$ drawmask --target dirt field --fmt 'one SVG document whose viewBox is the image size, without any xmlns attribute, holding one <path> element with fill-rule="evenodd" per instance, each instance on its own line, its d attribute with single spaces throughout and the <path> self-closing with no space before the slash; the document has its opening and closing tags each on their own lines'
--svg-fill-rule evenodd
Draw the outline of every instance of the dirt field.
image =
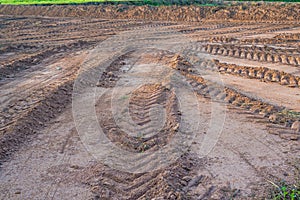
<svg viewBox="0 0 300 200">
<path fill-rule="evenodd" d="M 0 6 L 0 181 L 0 199 L 270 199 L 270 191 L 275 188 L 270 182 L 277 183 L 282 180 L 295 185 L 300 179 L 300 30 L 299 15 L 300 5 L 272 4 L 239 6 L 223 8 L 209 7 L 164 7 L 160 8 L 123 6 Z"/>
</svg>

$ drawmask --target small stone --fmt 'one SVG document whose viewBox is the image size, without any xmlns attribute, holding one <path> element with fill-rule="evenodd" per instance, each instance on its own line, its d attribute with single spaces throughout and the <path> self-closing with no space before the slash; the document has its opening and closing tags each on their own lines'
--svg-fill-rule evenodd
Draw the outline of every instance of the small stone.
<svg viewBox="0 0 300 200">
<path fill-rule="evenodd" d="M 187 68 L 188 72 L 192 73 L 196 71 L 192 68 L 188 68 L 188 70 Z"/>
<path fill-rule="evenodd" d="M 103 86 L 103 83 L 99 82 L 97 82 L 96 86 L 99 87 Z"/>
<path fill-rule="evenodd" d="M 296 121 L 292 124 L 291 129 L 294 130 L 296 132 L 300 132 L 300 121 Z"/>
<path fill-rule="evenodd" d="M 114 76 L 113 71 L 112 73 L 111 71 L 107 73 L 108 77 L 113 77 Z"/>
<path fill-rule="evenodd" d="M 175 128 L 171 128 L 175 131 L 178 131 L 179 127 L 179 123 L 178 123 L 173 127 Z"/>
<path fill-rule="evenodd" d="M 193 178 L 190 176 L 184 176 L 182 179 L 186 181 L 189 181 Z"/>
<path fill-rule="evenodd" d="M 62 70 L 62 67 L 61 66 L 57 66 L 56 69 L 58 70 Z"/>
<path fill-rule="evenodd" d="M 279 82 L 280 80 L 279 75 L 276 73 L 274 73 L 272 77 L 272 80 L 270 81 L 275 82 Z"/>
<path fill-rule="evenodd" d="M 274 122 L 276 122 L 278 119 L 277 115 L 273 114 L 269 116 L 269 121 Z"/>
<path fill-rule="evenodd" d="M 261 111 L 258 113 L 264 117 L 267 117 L 267 113 L 266 113 L 262 111 Z"/>
<path fill-rule="evenodd" d="M 187 185 L 187 181 L 183 180 L 180 180 L 180 184 L 183 186 L 186 186 Z"/>
<path fill-rule="evenodd" d="M 289 85 L 289 83 L 287 79 L 288 78 L 282 78 L 281 81 L 281 85 Z"/>
<path fill-rule="evenodd" d="M 105 181 L 104 180 L 103 185 L 108 186 L 114 186 L 114 184 L 107 181 Z"/>
<path fill-rule="evenodd" d="M 169 84 L 167 84 L 164 86 L 166 91 L 170 91 L 171 89 L 171 85 Z"/>
<path fill-rule="evenodd" d="M 176 195 L 172 192 L 169 192 L 168 196 L 168 200 L 169 199 L 171 200 L 176 199 Z"/>
<path fill-rule="evenodd" d="M 77 165 L 71 165 L 70 168 L 74 169 L 78 169 L 81 168 Z"/>
</svg>

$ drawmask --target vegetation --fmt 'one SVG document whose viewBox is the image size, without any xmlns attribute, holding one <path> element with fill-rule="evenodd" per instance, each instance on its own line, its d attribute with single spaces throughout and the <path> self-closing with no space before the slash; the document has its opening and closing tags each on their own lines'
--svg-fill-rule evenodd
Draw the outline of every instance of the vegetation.
<svg viewBox="0 0 300 200">
<path fill-rule="evenodd" d="M 283 181 L 277 184 L 273 183 L 274 182 L 269 181 L 274 187 L 274 191 L 273 189 L 270 195 L 271 199 L 276 200 L 300 200 L 300 183 L 299 183 L 296 185 L 289 185 L 287 184 Z"/>
<path fill-rule="evenodd" d="M 266 2 L 300 2 L 300 0 L 263 0 L 264 2 L 268 1 Z M 251 1 L 258 2 L 262 2 L 262 0 L 249 0 Z M 238 1 L 243 2 L 246 0 L 235 0 Z"/>
</svg>

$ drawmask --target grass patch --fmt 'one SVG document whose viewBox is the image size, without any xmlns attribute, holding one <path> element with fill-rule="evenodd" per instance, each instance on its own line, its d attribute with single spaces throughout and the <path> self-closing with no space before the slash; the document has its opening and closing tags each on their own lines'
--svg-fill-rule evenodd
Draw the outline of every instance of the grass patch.
<svg viewBox="0 0 300 200">
<path fill-rule="evenodd" d="M 300 2 L 300 0 L 262 0 L 265 2 Z M 249 0 L 252 2 L 263 2 L 260 0 Z M 235 1 L 244 2 L 248 2 L 250 1 L 242 0 L 237 0 Z"/>
<path fill-rule="evenodd" d="M 289 161 L 288 163 L 295 169 L 292 174 L 289 174 L 289 176 L 293 176 L 294 182 L 292 183 L 288 183 L 284 180 L 280 180 L 280 179 L 275 182 L 274 182 L 267 180 L 270 184 L 271 186 L 268 197 L 265 199 L 280 200 L 300 200 L 300 159 L 298 158 L 293 158 L 295 159 Z"/>
<path fill-rule="evenodd" d="M 283 181 L 282 181 L 277 184 L 273 183 L 274 182 L 269 181 L 273 186 L 274 188 L 275 189 L 270 192 L 270 198 L 273 200 L 300 200 L 300 181 L 299 183 L 294 185 L 290 185 Z"/>
<path fill-rule="evenodd" d="M 300 119 L 300 112 L 293 111 L 289 110 L 284 110 L 280 112 L 279 111 L 279 115 L 288 117 L 289 118 L 296 119 Z"/>
<path fill-rule="evenodd" d="M 129 95 L 125 95 L 121 97 L 120 100 L 125 100 L 129 98 Z"/>
</svg>

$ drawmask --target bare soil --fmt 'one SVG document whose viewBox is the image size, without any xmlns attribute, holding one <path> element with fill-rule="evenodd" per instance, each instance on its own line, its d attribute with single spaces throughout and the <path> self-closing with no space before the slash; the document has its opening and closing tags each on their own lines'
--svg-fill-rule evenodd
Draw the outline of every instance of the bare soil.
<svg viewBox="0 0 300 200">
<path fill-rule="evenodd" d="M 299 4 L 264 4 L 226 7 L 172 7 L 94 6 L 0 6 L 0 165 L 0 199 L 269 199 L 269 191 L 273 186 L 269 183 L 283 180 L 291 184 L 300 180 L 300 133 L 296 126 L 300 118 L 300 43 Z M 72 94 L 75 89 L 74 83 L 84 71 L 85 64 L 95 71 L 97 80 L 82 80 L 93 89 L 106 91 L 101 97 L 95 99 L 94 111 L 106 137 L 116 146 L 125 151 L 141 154 L 156 151 L 169 144 L 185 124 L 184 119 L 188 119 L 192 126 L 200 120 L 200 126 L 194 133 L 194 138 L 189 149 L 171 164 L 154 171 L 138 173 L 125 172 L 110 166 L 95 157 L 87 148 L 75 122 L 72 104 Z M 132 92 L 128 99 L 128 112 L 132 121 L 143 135 L 133 136 L 122 129 L 115 118 L 111 101 L 115 89 L 122 80 L 129 81 L 146 80 L 166 73 L 164 80 L 143 85 Z M 193 105 L 186 96 L 182 98 L 190 108 L 181 113 L 182 103 L 178 97 L 180 93 L 172 84 L 172 74 L 180 74 L 195 95 L 200 113 L 199 119 L 193 118 Z M 159 112 L 154 112 L 157 106 L 165 110 L 165 121 L 161 127 L 155 122 Z M 203 149 L 217 134 L 217 140 L 206 156 L 202 156 Z M 108 60 L 98 66 L 94 61 L 108 56 Z M 211 127 L 221 127 L 221 132 Z M 123 53 L 122 46 L 129 48 Z"/>
<path fill-rule="evenodd" d="M 300 4 L 296 4 L 274 3 L 270 4 L 258 3 L 246 3 L 242 4 L 240 3 L 232 6 L 205 6 L 201 7 L 197 6 L 145 6 L 115 5 L 86 5 L 70 6 L 66 5 L 60 6 L 61 5 L 43 6 L 18 6 L 18 7 L 7 5 L 1 5 L 0 10 L 0 14 L 19 15 L 33 15 L 57 17 L 88 17 L 128 19 L 153 20 L 158 21 L 181 21 L 196 22 L 204 20 L 210 20 L 225 21 L 229 20 L 258 21 L 273 21 L 286 20 L 298 22 L 300 18 L 299 15 Z"/>
</svg>

